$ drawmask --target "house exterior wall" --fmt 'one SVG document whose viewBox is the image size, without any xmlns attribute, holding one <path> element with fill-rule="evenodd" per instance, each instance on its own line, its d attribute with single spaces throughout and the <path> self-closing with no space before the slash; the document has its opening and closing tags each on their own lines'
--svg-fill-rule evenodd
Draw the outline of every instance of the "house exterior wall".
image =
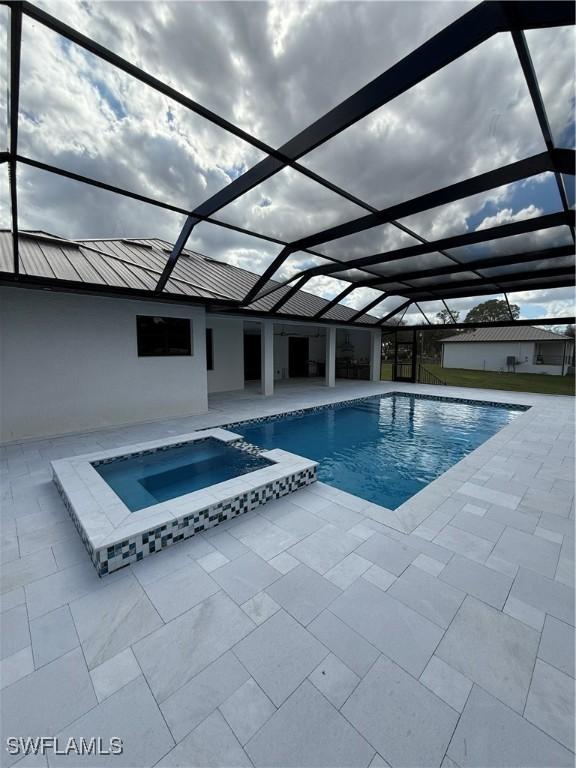
<svg viewBox="0 0 576 768">
<path fill-rule="evenodd" d="M 117 425 L 207 412 L 207 389 L 204 308 L 188 306 L 11 288 L 0 288 L 0 439 L 4 442 L 31 437 L 49 436 Z M 157 357 L 139 358 L 137 354 L 136 319 L 137 314 L 191 318 L 193 355 L 184 357 Z"/>
<path fill-rule="evenodd" d="M 451 342 L 443 344 L 443 350 L 442 367 L 447 368 L 496 371 L 508 371 L 506 360 L 508 356 L 514 356 L 519 362 L 516 367 L 516 372 L 527 373 L 536 373 L 554 375 L 562 375 L 562 365 L 552 365 L 534 364 L 536 342 L 509 342 Z M 562 354 L 563 341 L 550 343 L 550 355 Z"/>
<path fill-rule="evenodd" d="M 223 392 L 244 389 L 244 325 L 242 320 L 235 318 L 223 318 L 206 315 L 206 327 L 212 329 L 213 335 L 213 359 L 214 365 L 213 370 L 207 372 L 207 384 L 209 393 Z"/>
</svg>

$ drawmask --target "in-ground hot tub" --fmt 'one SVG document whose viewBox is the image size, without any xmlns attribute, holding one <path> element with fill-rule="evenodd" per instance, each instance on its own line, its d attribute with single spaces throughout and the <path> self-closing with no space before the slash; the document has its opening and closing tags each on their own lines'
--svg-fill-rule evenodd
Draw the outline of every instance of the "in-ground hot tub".
<svg viewBox="0 0 576 768">
<path fill-rule="evenodd" d="M 240 435 L 221 429 L 210 429 L 181 436 L 52 462 L 53 478 L 99 574 L 104 575 L 236 516 L 252 510 L 271 499 L 280 497 L 316 481 L 317 462 L 280 450 L 263 450 L 244 441 Z"/>
</svg>

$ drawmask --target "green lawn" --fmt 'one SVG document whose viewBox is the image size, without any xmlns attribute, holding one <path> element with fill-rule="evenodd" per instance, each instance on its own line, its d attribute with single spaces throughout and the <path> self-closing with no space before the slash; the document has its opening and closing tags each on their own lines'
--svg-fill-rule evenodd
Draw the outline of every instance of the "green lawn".
<svg viewBox="0 0 576 768">
<path fill-rule="evenodd" d="M 439 365 L 425 364 L 425 368 L 449 385 L 456 386 L 471 387 L 561 395 L 575 395 L 575 376 L 555 376 L 542 374 L 506 373 L 478 371 L 459 369 L 445 369 Z M 383 363 L 381 374 L 382 380 L 391 380 L 392 368 L 390 363 Z"/>
</svg>

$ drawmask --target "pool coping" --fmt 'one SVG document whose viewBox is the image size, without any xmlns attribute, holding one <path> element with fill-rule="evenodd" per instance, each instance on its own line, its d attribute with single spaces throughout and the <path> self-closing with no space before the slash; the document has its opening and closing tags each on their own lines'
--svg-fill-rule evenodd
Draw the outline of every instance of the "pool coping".
<svg viewBox="0 0 576 768">
<path fill-rule="evenodd" d="M 318 462 L 278 449 L 263 450 L 244 441 L 241 435 L 218 427 L 180 435 L 52 461 L 53 480 L 98 572 L 102 576 L 233 517 L 250 511 L 271 499 L 280 497 L 316 481 Z M 134 512 L 129 509 L 97 471 L 94 466 L 131 456 L 155 452 L 193 442 L 211 439 L 219 440 L 240 450 L 266 458 L 272 464 L 225 481 Z"/>
</svg>

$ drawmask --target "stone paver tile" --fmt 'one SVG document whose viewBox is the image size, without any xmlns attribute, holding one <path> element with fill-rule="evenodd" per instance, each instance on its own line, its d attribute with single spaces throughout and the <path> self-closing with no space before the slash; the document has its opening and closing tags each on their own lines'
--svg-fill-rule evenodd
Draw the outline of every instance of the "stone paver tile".
<svg viewBox="0 0 576 768">
<path fill-rule="evenodd" d="M 435 538 L 434 542 L 461 555 L 461 556 L 481 562 L 485 562 L 494 547 L 494 544 L 474 534 L 462 530 L 451 525 L 446 525 Z"/>
<path fill-rule="evenodd" d="M 489 519 L 485 519 L 475 514 L 468 513 L 461 511 L 455 515 L 451 522 L 451 525 L 483 538 L 493 543 L 497 542 L 504 531 L 505 527 L 502 523 Z"/>
<path fill-rule="evenodd" d="M 79 645 L 79 641 L 71 614 L 68 605 L 62 607 L 31 621 L 30 626 L 34 659 L 36 668 L 41 667 L 75 648 Z"/>
<path fill-rule="evenodd" d="M 331 524 L 345 529 L 349 529 L 363 521 L 365 515 L 370 514 L 367 507 L 360 513 L 353 511 L 348 507 L 332 501 L 330 505 L 320 510 L 315 511 L 315 515 Z"/>
<path fill-rule="evenodd" d="M 372 645 L 328 610 L 322 613 L 308 626 L 308 630 L 313 633 L 316 637 L 353 671 L 362 678 L 379 656 L 379 651 Z"/>
<path fill-rule="evenodd" d="M 539 517 L 538 513 L 525 510 L 513 510 L 502 507 L 493 506 L 488 509 L 485 515 L 486 519 L 495 521 L 503 525 L 512 527 L 528 533 L 533 533 L 538 523 Z"/>
<path fill-rule="evenodd" d="M 118 654 L 92 670 L 90 673 L 97 698 L 100 702 L 112 695 L 121 688 L 142 674 L 141 670 L 131 649 L 128 648 Z"/>
<path fill-rule="evenodd" d="M 101 664 L 162 625 L 162 621 L 140 584 L 133 578 L 124 578 L 71 603 L 70 607 L 87 663 L 91 669 Z"/>
<path fill-rule="evenodd" d="M 28 646 L 12 655 L 7 657 L 0 661 L 0 690 L 14 683 L 34 671 L 34 664 L 31 646 Z"/>
<path fill-rule="evenodd" d="M 216 550 L 195 559 L 198 563 L 206 572 L 210 573 L 228 563 L 229 559 L 220 552 Z"/>
<path fill-rule="evenodd" d="M 498 609 L 502 608 L 509 593 L 512 583 L 511 578 L 472 560 L 455 555 L 439 576 L 440 580 L 460 589 Z"/>
<path fill-rule="evenodd" d="M 30 634 L 29 630 L 27 609 L 25 604 L 21 604 L 2 614 L 0 641 L 0 660 L 12 655 L 30 645 Z"/>
<path fill-rule="evenodd" d="M 300 538 L 285 529 L 272 523 L 268 523 L 259 530 L 254 531 L 247 535 L 242 537 L 241 541 L 261 558 L 267 561 L 275 557 L 296 543 Z"/>
<path fill-rule="evenodd" d="M 279 508 L 275 508 L 270 515 L 267 511 L 270 503 L 265 506 L 262 513 L 267 519 L 295 536 L 299 539 L 309 535 L 325 525 L 325 521 L 312 513 L 301 508 L 286 501 L 282 500 L 283 506 Z"/>
<path fill-rule="evenodd" d="M 420 681 L 436 694 L 440 698 L 458 712 L 462 712 L 473 684 L 470 680 L 436 656 L 432 656 L 426 668 L 420 677 Z"/>
<path fill-rule="evenodd" d="M 234 653 L 277 707 L 285 700 L 303 681 L 328 653 L 327 649 L 312 635 L 282 609 L 235 646 Z"/>
<path fill-rule="evenodd" d="M 461 511 L 465 513 L 472 514 L 482 517 L 485 515 L 487 510 L 483 507 L 474 504 L 468 503 L 464 505 Z"/>
<path fill-rule="evenodd" d="M 226 595 L 219 592 L 136 643 L 133 650 L 156 698 L 160 703 L 249 633 L 255 625 L 242 610 Z"/>
<path fill-rule="evenodd" d="M 248 553 L 226 564 L 212 572 L 212 577 L 230 596 L 237 604 L 242 604 L 280 578 L 280 573 L 260 557 L 252 552 Z"/>
<path fill-rule="evenodd" d="M 48 527 L 37 529 L 33 529 L 19 534 L 19 538 L 20 556 L 25 556 L 50 546 L 58 542 L 70 539 L 74 537 L 78 537 L 78 533 L 71 519 L 64 519 Z"/>
<path fill-rule="evenodd" d="M 325 578 L 329 580 L 334 584 L 341 589 L 345 589 L 348 587 L 372 565 L 372 563 L 353 552 L 326 573 Z"/>
<path fill-rule="evenodd" d="M 290 548 L 289 553 L 306 565 L 320 573 L 324 574 L 357 548 L 359 543 L 358 538 L 331 525 L 325 525 L 324 527 L 313 533 Z"/>
<path fill-rule="evenodd" d="M 551 578 L 554 577 L 561 547 L 556 543 L 508 527 L 494 548 L 494 555 L 515 564 L 528 568 Z"/>
<path fill-rule="evenodd" d="M 260 625 L 280 609 L 280 606 L 265 592 L 261 592 L 240 606 L 249 617 L 253 620 L 255 624 Z"/>
<path fill-rule="evenodd" d="M 525 625 L 477 600 L 469 595 L 465 600 L 435 653 L 447 663 L 516 710 L 522 712 L 525 704 L 539 641 L 539 634 Z"/>
<path fill-rule="evenodd" d="M 362 578 L 357 581 L 332 604 L 330 610 L 343 621 L 376 647 L 412 674 L 419 676 L 427 664 L 443 634 L 443 630 L 430 621 Z"/>
<path fill-rule="evenodd" d="M 470 497 L 515 510 L 521 500 L 520 496 L 478 485 L 466 481 L 459 490 L 460 493 Z"/>
<path fill-rule="evenodd" d="M 173 749 L 157 764 L 158 768 L 252 768 L 249 760 L 244 751 L 220 712 L 216 711 L 205 720 L 191 733 Z"/>
<path fill-rule="evenodd" d="M 575 656 L 574 652 L 575 644 L 575 633 L 574 628 L 567 624 L 558 620 L 551 616 L 547 616 L 545 622 L 537 657 L 574 678 L 575 670 Z"/>
<path fill-rule="evenodd" d="M 301 562 L 287 552 L 281 552 L 280 554 L 270 560 L 268 563 L 281 573 L 286 574 L 301 563 Z"/>
<path fill-rule="evenodd" d="M 510 595 L 521 600 L 553 616 L 574 626 L 574 589 L 529 570 L 521 567 L 515 580 Z"/>
<path fill-rule="evenodd" d="M 427 555 L 420 553 L 413 562 L 412 565 L 434 576 L 438 576 L 444 568 L 446 564 Z"/>
<path fill-rule="evenodd" d="M 239 540 L 225 531 L 222 531 L 210 536 L 210 544 L 214 547 L 230 560 L 237 558 L 248 552 L 248 547 Z"/>
<path fill-rule="evenodd" d="M 180 549 L 184 542 L 180 542 L 178 547 L 172 546 L 166 549 L 156 552 L 153 557 L 146 557 L 139 562 L 135 563 L 129 567 L 143 587 L 146 587 L 153 582 L 163 578 L 180 569 L 185 567 L 190 564 L 191 559 L 187 554 L 185 549 Z"/>
<path fill-rule="evenodd" d="M 60 729 L 94 707 L 97 703 L 89 674 L 81 650 L 75 649 L 64 656 L 19 680 L 2 691 L 2 744 L 6 744 L 6 737 L 16 735 L 48 735 L 57 733 Z M 4 754 L 5 765 L 11 765 L 18 757 Z"/>
<path fill-rule="evenodd" d="M 348 530 L 349 533 L 354 535 L 358 538 L 364 541 L 374 535 L 375 531 L 373 528 L 371 528 L 364 523 L 359 523 Z"/>
<path fill-rule="evenodd" d="M 385 657 L 381 657 L 343 706 L 342 713 L 390 764 L 396 766 L 439 766 L 449 743 L 458 718 L 457 713 L 401 668 Z"/>
<path fill-rule="evenodd" d="M 241 744 L 245 745 L 274 713 L 276 708 L 251 677 L 220 706 L 220 710 Z"/>
<path fill-rule="evenodd" d="M 369 766 L 369 768 L 389 768 L 389 763 L 382 758 L 377 752 L 374 757 Z"/>
<path fill-rule="evenodd" d="M 465 593 L 458 589 L 445 583 L 417 568 L 410 566 L 392 585 L 386 592 L 446 630 L 465 597 Z"/>
<path fill-rule="evenodd" d="M 568 767 L 573 765 L 574 755 L 514 711 L 477 686 L 474 686 L 448 749 L 448 755 L 462 768 L 543 768 L 543 766 Z"/>
<path fill-rule="evenodd" d="M 65 540 L 57 542 L 51 546 L 58 569 L 61 570 L 82 563 L 89 562 L 90 557 L 79 535 L 77 535 Z"/>
<path fill-rule="evenodd" d="M 304 768 L 315 766 L 329 766 L 333 768 L 366 768 L 373 757 L 374 750 L 322 695 L 310 682 L 304 682 L 297 690 L 246 745 L 246 750 L 255 767 Z"/>
<path fill-rule="evenodd" d="M 331 652 L 309 676 L 310 680 L 338 710 L 341 707 L 351 693 L 360 681 L 360 678 L 353 672 L 337 657 Z"/>
<path fill-rule="evenodd" d="M 291 503 L 308 511 L 313 513 L 331 506 L 335 504 L 335 502 L 329 498 L 314 493 L 306 488 L 298 491 L 290 495 L 290 503 Z"/>
<path fill-rule="evenodd" d="M 3 594 L 47 576 L 57 570 L 57 566 L 53 555 L 51 549 L 44 549 L 35 553 L 9 563 L 3 563 L 0 567 L 0 593 Z"/>
<path fill-rule="evenodd" d="M 395 582 L 397 577 L 393 574 L 376 565 L 373 565 L 361 576 L 367 581 L 382 590 L 387 591 L 390 586 Z"/>
<path fill-rule="evenodd" d="M 563 541 L 563 534 L 556 532 L 540 526 L 537 526 L 534 532 L 534 536 L 535 535 L 552 542 L 557 543 L 561 545 Z"/>
<path fill-rule="evenodd" d="M 23 587 L 19 587 L 3 594 L 2 595 L 0 601 L 0 613 L 2 614 L 16 607 L 25 603 L 25 593 Z"/>
<path fill-rule="evenodd" d="M 102 588 L 107 583 L 98 576 L 92 562 L 88 560 L 77 565 L 55 573 L 32 583 L 25 587 L 29 616 L 31 620 L 62 606 L 89 593 Z M 121 572 L 105 578 L 114 581 L 130 577 L 128 570 L 125 574 Z"/>
<path fill-rule="evenodd" d="M 269 586 L 266 591 L 272 598 L 303 625 L 307 625 L 311 621 L 335 599 L 341 594 L 341 590 L 325 578 L 305 565 L 301 564 Z"/>
<path fill-rule="evenodd" d="M 575 535 L 575 528 L 573 520 L 561 518 L 556 515 L 543 513 L 539 521 L 539 527 L 551 531 L 559 533 L 570 538 L 574 539 Z"/>
<path fill-rule="evenodd" d="M 188 558 L 188 562 L 185 566 L 147 584 L 144 588 L 150 600 L 164 621 L 167 622 L 191 608 L 219 590 L 218 584 L 195 562 Z"/>
<path fill-rule="evenodd" d="M 381 534 L 376 534 L 359 546 L 355 553 L 370 561 L 381 568 L 397 576 L 401 574 L 411 563 L 417 556 L 418 552 L 414 549 Z"/>
<path fill-rule="evenodd" d="M 109 765 L 130 768 L 134 766 L 151 766 L 171 749 L 174 743 L 155 701 L 143 677 L 140 676 L 103 701 L 99 705 L 67 727 L 60 735 L 61 742 L 73 736 L 79 744 L 81 736 L 97 734 L 106 745 L 113 736 L 122 738 L 123 753 L 106 759 Z M 70 765 L 70 756 L 62 755 L 49 758 L 51 766 L 66 768 Z M 74 755 L 74 766 L 94 765 L 96 761 L 94 757 L 87 756 L 81 757 Z"/>
<path fill-rule="evenodd" d="M 574 679 L 538 658 L 536 663 L 524 714 L 525 718 L 536 725 L 565 746 L 573 752 L 574 748 L 574 729 L 575 725 L 574 700 Z"/>
<path fill-rule="evenodd" d="M 502 611 L 508 615 L 541 632 L 544 624 L 546 614 L 542 611 L 522 601 L 515 598 L 510 595 L 507 600 Z"/>
<path fill-rule="evenodd" d="M 227 652 L 167 698 L 161 705 L 161 710 L 177 743 L 198 725 L 248 680 L 249 676 L 245 669 L 231 652 Z"/>
</svg>

